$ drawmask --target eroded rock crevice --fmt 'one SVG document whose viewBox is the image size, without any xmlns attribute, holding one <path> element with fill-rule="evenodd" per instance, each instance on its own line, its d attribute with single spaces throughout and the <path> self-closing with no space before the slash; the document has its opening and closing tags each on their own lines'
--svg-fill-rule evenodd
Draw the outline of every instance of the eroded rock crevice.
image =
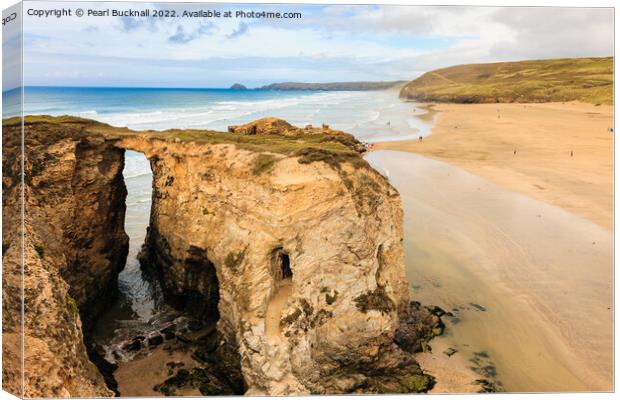
<svg viewBox="0 0 620 400">
<path fill-rule="evenodd" d="M 113 300 L 117 273 L 123 268 L 127 252 L 128 239 L 123 230 L 125 189 L 122 176 L 124 150 L 115 146 L 114 141 L 98 135 L 85 134 L 83 124 L 54 124 L 50 126 L 26 126 L 24 133 L 24 248 L 24 300 L 23 331 L 13 323 L 20 318 L 5 318 L 4 332 L 10 341 L 11 332 L 24 334 L 24 397 L 109 396 L 114 394 L 106 385 L 102 375 L 88 357 L 88 333 L 96 316 Z M 19 174 L 3 174 L 4 192 L 3 216 L 10 225 L 3 232 L 3 239 L 12 244 L 2 258 L 4 265 L 21 265 L 19 239 L 10 235 L 19 222 L 16 214 L 6 218 L 9 210 L 16 209 L 20 198 Z M 3 153 L 11 160 L 20 153 L 19 142 L 8 141 Z M 20 125 L 3 125 L 3 138 L 20 138 Z M 20 304 L 19 292 L 4 289 L 5 303 Z M 7 317 L 19 310 L 8 310 Z M 4 365 L 10 369 L 18 366 Z M 8 268 L 16 273 L 21 270 Z"/>
<path fill-rule="evenodd" d="M 69 285 L 69 294 L 77 302 L 85 332 L 92 327 L 93 320 L 105 310 L 114 299 L 117 293 L 117 276 L 126 264 L 129 242 L 123 227 L 125 215 L 125 200 L 127 193 L 122 173 L 124 164 L 124 150 L 116 147 L 109 143 L 81 139 L 75 146 L 75 164 L 70 185 L 71 207 L 64 222 L 63 233 L 64 254 L 66 258 L 66 267 L 60 271 L 63 278 Z"/>
</svg>

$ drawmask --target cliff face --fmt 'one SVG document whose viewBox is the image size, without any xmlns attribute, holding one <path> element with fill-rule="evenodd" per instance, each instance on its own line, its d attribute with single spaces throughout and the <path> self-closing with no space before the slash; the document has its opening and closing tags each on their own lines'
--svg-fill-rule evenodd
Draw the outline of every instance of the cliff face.
<svg viewBox="0 0 620 400">
<path fill-rule="evenodd" d="M 19 397 L 23 395 L 21 379 L 22 371 L 22 356 L 21 352 L 22 344 L 22 328 L 21 324 L 22 292 L 21 229 L 20 217 L 22 209 L 20 205 L 21 191 L 20 179 L 22 159 L 20 155 L 21 141 L 21 131 L 17 129 L 8 129 L 4 128 L 2 140 L 3 170 L 2 182 L 3 186 L 2 231 L 2 330 L 3 337 L 2 352 L 3 357 L 2 366 L 2 389 Z M 19 119 L 15 123 L 20 124 Z"/>
<path fill-rule="evenodd" d="M 359 156 L 362 147 L 349 135 L 324 128 L 297 129 L 281 121 L 268 120 L 266 125 L 286 128 L 282 131 L 261 129 L 265 120 L 229 133 L 197 131 L 136 132 L 79 119 L 35 117 L 26 122 L 26 328 L 26 396 L 99 396 L 111 394 L 85 353 L 81 319 L 95 318 L 112 295 L 118 273 L 127 255 L 127 238 L 123 230 L 125 188 L 121 176 L 124 148 L 144 152 L 153 169 L 153 198 L 149 231 L 140 257 L 144 268 L 153 271 L 163 284 L 167 300 L 201 318 L 216 321 L 221 344 L 232 352 L 222 366 L 234 375 L 240 367 L 248 394 L 375 392 L 407 392 L 424 390 L 428 381 L 410 355 L 402 351 L 394 342 L 400 316 L 409 306 L 402 247 L 402 211 L 397 191 Z M 15 328 L 15 309 L 4 318 Z M 4 127 L 5 137 L 19 127 Z"/>
<path fill-rule="evenodd" d="M 24 222 L 24 334 L 25 396 L 107 396 L 111 394 L 95 366 L 89 361 L 83 339 L 83 327 L 105 307 L 113 297 L 118 272 L 123 268 L 127 251 L 128 239 L 123 230 L 125 189 L 122 177 L 123 151 L 101 137 L 86 135 L 82 125 L 67 124 L 46 126 L 27 126 L 25 131 Z M 5 212 L 14 207 L 19 198 L 19 175 L 11 172 L 3 177 L 5 184 Z M 9 247 L 3 261 L 11 266 L 20 250 L 19 237 L 4 231 L 2 241 Z M 3 130 L 4 137 L 15 137 L 19 135 L 19 126 L 6 126 Z M 19 304 L 19 293 L 9 292 L 10 304 Z M 16 157 L 12 157 L 4 161 L 10 171 L 14 171 L 18 164 L 7 165 L 15 162 Z M 15 318 L 16 308 L 9 313 L 9 318 Z M 19 148 L 11 146 L 10 153 L 19 152 Z M 15 326 L 11 320 L 7 326 Z"/>
<path fill-rule="evenodd" d="M 322 162 L 299 164 L 299 159 L 276 155 L 271 170 L 258 174 L 252 172 L 260 154 L 225 145 L 201 145 L 140 139 L 125 139 L 121 145 L 144 153 L 151 161 L 154 178 L 154 191 L 150 229 L 143 260 L 160 271 L 166 291 L 175 297 L 185 296 L 195 310 L 197 304 L 209 305 L 218 300 L 213 291 L 219 287 L 219 329 L 228 340 L 238 344 L 247 385 L 252 393 L 281 394 L 310 391 L 342 391 L 357 381 L 349 377 L 344 381 L 333 374 L 343 374 L 342 365 L 376 358 L 382 346 L 391 341 L 397 323 L 396 308 L 408 299 L 402 263 L 402 213 L 398 195 L 378 173 L 345 165 L 341 167 L 350 181 L 348 188 L 339 172 Z M 385 310 L 368 309 L 365 313 L 357 303 L 364 296 L 386 302 Z M 274 312 L 277 297 L 288 290 L 287 295 Z M 196 312 L 203 313 L 212 307 L 206 306 Z"/>
</svg>

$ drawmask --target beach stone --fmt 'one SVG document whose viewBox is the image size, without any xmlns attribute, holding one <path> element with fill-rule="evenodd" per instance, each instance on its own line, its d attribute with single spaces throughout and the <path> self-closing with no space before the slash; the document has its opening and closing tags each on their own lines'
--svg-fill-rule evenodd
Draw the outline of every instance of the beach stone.
<svg viewBox="0 0 620 400">
<path fill-rule="evenodd" d="M 121 354 L 118 350 L 114 350 L 112 353 L 115 360 L 117 361 L 122 359 L 122 355 Z"/>
<path fill-rule="evenodd" d="M 430 346 L 428 343 L 433 337 L 441 335 L 444 329 L 444 325 L 440 317 L 431 312 L 432 308 L 423 307 L 418 301 L 411 301 L 399 312 L 400 324 L 395 335 L 395 341 L 398 346 L 409 353 L 425 352 L 430 351 Z"/>
<path fill-rule="evenodd" d="M 185 333 L 178 333 L 176 336 L 177 340 L 184 343 L 190 343 L 193 341 L 191 337 L 190 337 Z"/>
<path fill-rule="evenodd" d="M 162 335 L 158 334 L 154 334 L 154 335 L 149 336 L 148 341 L 148 345 L 151 347 L 155 347 L 163 343 L 164 339 Z"/>
<path fill-rule="evenodd" d="M 217 334 L 214 332 L 210 333 L 210 334 L 202 336 L 198 339 L 198 343 L 208 352 L 214 351 L 217 348 L 218 342 Z"/>
<path fill-rule="evenodd" d="M 445 350 L 444 351 L 443 353 L 449 357 L 450 357 L 457 352 L 457 350 L 453 348 L 449 348 Z"/>
<path fill-rule="evenodd" d="M 197 331 L 203 328 L 204 325 L 202 321 L 193 319 L 193 320 L 188 321 L 188 322 L 187 326 L 190 331 Z"/>
<path fill-rule="evenodd" d="M 142 344 L 141 340 L 135 338 L 135 339 L 124 345 L 123 346 L 122 348 L 124 351 L 133 352 L 141 350 Z"/>
<path fill-rule="evenodd" d="M 175 324 L 171 324 L 160 330 L 160 333 L 164 336 L 165 340 L 169 340 L 173 339 L 176 335 L 175 330 L 176 332 L 176 326 Z"/>
<path fill-rule="evenodd" d="M 99 344 L 95 344 L 93 347 L 93 351 L 98 354 L 98 355 L 103 357 L 106 355 L 106 351 L 104 347 L 103 346 Z"/>
<path fill-rule="evenodd" d="M 436 306 L 431 306 L 433 307 L 428 307 L 429 311 L 434 315 L 435 315 L 439 317 L 446 315 L 446 311 L 441 308 L 442 307 Z"/>
<path fill-rule="evenodd" d="M 477 310 L 482 312 L 486 312 L 488 310 L 485 307 L 476 303 L 468 303 Z"/>
</svg>

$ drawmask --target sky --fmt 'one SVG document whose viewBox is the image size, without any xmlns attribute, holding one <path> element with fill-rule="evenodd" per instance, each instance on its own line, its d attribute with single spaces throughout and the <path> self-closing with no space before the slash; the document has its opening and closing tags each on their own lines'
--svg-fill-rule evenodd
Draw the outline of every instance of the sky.
<svg viewBox="0 0 620 400">
<path fill-rule="evenodd" d="M 24 85 L 50 86 L 192 87 L 228 87 L 236 82 L 254 87 L 275 82 L 325 82 L 371 80 L 410 80 L 430 70 L 460 64 L 565 57 L 613 56 L 613 10 L 609 8 L 482 7 L 444 6 L 302 5 L 195 4 L 101 3 L 70 3 L 72 9 L 153 9 L 182 11 L 211 10 L 300 12 L 301 19 L 203 18 L 78 17 L 46 18 L 24 15 Z M 67 7 L 67 3 L 29 1 L 24 4 L 24 11 Z"/>
</svg>

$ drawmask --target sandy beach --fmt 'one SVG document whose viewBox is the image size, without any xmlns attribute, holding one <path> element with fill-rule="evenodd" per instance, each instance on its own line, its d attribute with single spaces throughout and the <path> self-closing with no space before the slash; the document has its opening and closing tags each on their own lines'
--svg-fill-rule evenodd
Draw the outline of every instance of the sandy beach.
<svg viewBox="0 0 620 400">
<path fill-rule="evenodd" d="M 406 152 L 374 151 L 365 158 L 385 174 L 400 192 L 405 213 L 405 260 L 412 298 L 427 304 L 435 304 L 454 313 L 455 318 L 446 318 L 446 333 L 432 342 L 433 353 L 418 356 L 421 366 L 439 378 L 435 392 L 470 392 L 472 376 L 466 373 L 467 367 L 495 383 L 499 390 L 514 392 L 557 391 L 608 391 L 612 389 L 613 301 L 613 237 L 609 229 L 558 207 L 509 190 L 449 164 Z M 459 351 L 450 357 L 442 352 L 450 347 Z"/>
<path fill-rule="evenodd" d="M 373 148 L 413 152 L 458 166 L 512 191 L 516 191 L 584 217 L 608 229 L 613 227 L 613 134 L 609 130 L 613 125 L 613 106 L 573 103 L 519 104 L 440 104 L 430 106 L 434 113 L 435 124 L 430 135 L 422 140 L 376 143 Z M 411 102 L 412 110 L 417 106 Z"/>
<path fill-rule="evenodd" d="M 194 367 L 201 367 L 191 356 L 191 351 L 182 348 L 182 346 L 174 345 L 170 351 L 166 351 L 161 346 L 128 362 L 120 363 L 119 368 L 114 374 L 115 378 L 118 383 L 118 389 L 122 396 L 127 397 L 147 396 L 152 397 L 164 397 L 162 393 L 153 390 L 154 386 L 162 383 L 176 373 L 180 367 L 190 371 Z M 192 387 L 185 387 L 183 388 L 176 388 L 175 395 L 180 396 L 201 396 L 200 390 Z M 170 367 L 171 363 L 178 365 L 173 368 Z"/>
<path fill-rule="evenodd" d="M 455 312 L 456 317 L 448 320 L 447 335 L 436 340 L 437 351 L 419 357 L 422 367 L 442 375 L 435 392 L 469 391 L 471 378 L 464 371 L 464 364 L 497 384 L 498 389 L 509 391 L 608 391 L 612 389 L 613 343 L 613 232 L 613 107 L 577 103 L 547 103 L 543 104 L 443 104 L 422 106 L 428 109 L 427 119 L 435 121 L 432 133 L 421 140 L 376 143 L 373 149 L 398 151 L 374 151 L 366 158 L 388 175 L 401 194 L 405 211 L 405 243 L 407 270 L 413 297 L 423 302 L 436 303 Z M 449 359 L 441 351 L 450 347 L 459 351 Z"/>
</svg>

